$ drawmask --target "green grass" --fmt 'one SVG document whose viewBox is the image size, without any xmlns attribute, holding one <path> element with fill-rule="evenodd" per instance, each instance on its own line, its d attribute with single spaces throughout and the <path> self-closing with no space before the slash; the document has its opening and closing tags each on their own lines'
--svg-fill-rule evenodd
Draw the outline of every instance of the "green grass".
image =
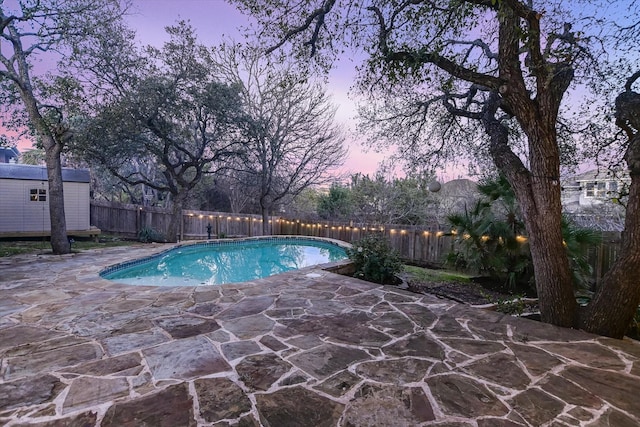
<svg viewBox="0 0 640 427">
<path fill-rule="evenodd" d="M 413 277 L 415 280 L 427 282 L 432 281 L 442 281 L 468 283 L 471 282 L 471 276 L 463 273 L 445 270 L 436 270 L 413 266 L 405 265 L 404 267 L 404 271 Z"/>
<path fill-rule="evenodd" d="M 31 240 L 4 240 L 0 241 L 0 257 L 7 257 L 18 254 L 50 252 L 51 250 L 50 242 L 38 239 Z M 134 241 L 122 239 L 116 236 L 106 235 L 100 235 L 99 242 L 96 242 L 89 238 L 83 239 L 74 239 L 72 246 L 73 252 L 97 248 L 102 248 L 118 246 L 127 246 L 138 243 Z"/>
</svg>

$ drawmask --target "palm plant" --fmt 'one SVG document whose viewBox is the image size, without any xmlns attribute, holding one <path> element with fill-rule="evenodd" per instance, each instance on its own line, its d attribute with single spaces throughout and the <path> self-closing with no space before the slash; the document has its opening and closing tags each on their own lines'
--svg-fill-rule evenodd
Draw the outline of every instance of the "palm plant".
<svg viewBox="0 0 640 427">
<path fill-rule="evenodd" d="M 456 267 L 461 267 L 489 276 L 509 289 L 524 288 L 535 289 L 532 262 L 527 240 L 524 236 L 526 232 L 513 190 L 506 179 L 502 176 L 482 182 L 478 187 L 481 197 L 471 209 L 465 209 L 464 213 L 449 215 L 448 221 L 452 228 L 452 233 L 456 235 L 456 250 L 449 254 L 448 261 Z M 573 269 L 574 281 L 577 287 L 585 288 L 591 275 L 591 268 L 588 262 L 585 247 L 599 243 L 599 236 L 593 230 L 583 229 L 565 219 L 563 223 L 563 234 L 568 257 Z"/>
</svg>

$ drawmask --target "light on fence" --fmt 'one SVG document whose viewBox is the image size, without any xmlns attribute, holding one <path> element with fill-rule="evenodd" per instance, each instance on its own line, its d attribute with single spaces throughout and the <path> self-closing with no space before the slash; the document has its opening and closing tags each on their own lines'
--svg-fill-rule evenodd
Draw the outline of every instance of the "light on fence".
<svg viewBox="0 0 640 427">
<path fill-rule="evenodd" d="M 401 232 L 401 234 L 405 234 L 406 232 L 407 231 L 403 229 L 399 232 Z"/>
<path fill-rule="evenodd" d="M 195 214 L 191 213 L 187 216 L 193 217 L 194 215 Z"/>
<path fill-rule="evenodd" d="M 527 241 L 527 237 L 521 235 L 517 235 L 519 236 L 516 236 L 516 241 L 520 242 L 518 243 L 523 243 Z"/>
<path fill-rule="evenodd" d="M 239 217 L 236 218 L 237 221 L 241 221 L 241 218 Z"/>
<path fill-rule="evenodd" d="M 484 234 L 481 238 L 482 241 L 484 242 L 488 240 L 489 240 L 489 236 L 485 235 Z"/>
<path fill-rule="evenodd" d="M 471 236 L 468 234 L 464 234 L 463 237 L 465 239 L 469 239 Z"/>
<path fill-rule="evenodd" d="M 212 219 L 215 217 L 213 215 L 209 215 L 209 218 Z"/>
<path fill-rule="evenodd" d="M 430 235 L 429 231 L 425 231 L 422 233 L 426 236 L 429 236 Z"/>
<path fill-rule="evenodd" d="M 201 214 L 202 215 L 199 215 L 200 220 L 201 219 L 205 216 Z"/>
<path fill-rule="evenodd" d="M 436 234 L 437 237 L 442 237 L 440 236 L 444 235 L 444 232 L 440 231 L 439 230 Z"/>
<path fill-rule="evenodd" d="M 391 233 L 393 234 L 397 231 L 395 229 L 391 229 L 390 232 Z"/>
</svg>

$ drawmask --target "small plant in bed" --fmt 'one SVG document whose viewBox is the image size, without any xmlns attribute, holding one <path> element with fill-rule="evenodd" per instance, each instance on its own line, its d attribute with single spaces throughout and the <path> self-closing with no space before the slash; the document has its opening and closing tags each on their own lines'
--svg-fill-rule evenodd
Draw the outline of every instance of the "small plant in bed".
<svg viewBox="0 0 640 427">
<path fill-rule="evenodd" d="M 161 242 L 161 243 L 166 241 L 164 235 L 152 228 L 144 228 L 139 231 L 138 236 L 138 240 L 143 243 Z"/>
<path fill-rule="evenodd" d="M 398 279 L 396 275 L 402 271 L 403 267 L 399 254 L 390 245 L 388 241 L 383 235 L 377 234 L 370 234 L 358 241 L 353 243 L 352 247 L 346 251 L 356 270 L 354 276 L 368 281 L 383 284 L 398 284 Z"/>
<path fill-rule="evenodd" d="M 425 293 L 452 300 L 461 303 L 475 305 L 486 305 L 501 302 L 505 310 L 517 311 L 517 307 L 512 307 L 510 303 L 518 302 L 522 299 L 509 290 L 485 277 L 475 277 L 465 273 L 435 268 L 427 268 L 415 266 L 406 266 L 404 275 L 410 291 L 418 293 Z M 528 301 L 524 298 L 522 302 Z"/>
</svg>

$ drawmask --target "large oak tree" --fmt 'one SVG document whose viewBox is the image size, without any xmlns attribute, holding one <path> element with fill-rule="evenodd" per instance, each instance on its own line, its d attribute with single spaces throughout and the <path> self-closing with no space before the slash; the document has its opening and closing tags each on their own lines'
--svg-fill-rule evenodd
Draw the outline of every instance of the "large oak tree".
<svg viewBox="0 0 640 427">
<path fill-rule="evenodd" d="M 44 68 L 38 62 L 42 54 L 46 54 L 47 60 L 65 62 L 71 51 L 70 46 L 78 39 L 89 40 L 99 35 L 103 26 L 122 18 L 126 4 L 117 0 L 96 1 L 90 0 L 25 0 L 11 6 L 0 1 L 0 93 L 2 104 L 17 122 L 17 126 L 27 126 L 33 133 L 37 141 L 45 149 L 45 159 L 48 175 L 49 195 L 48 199 L 51 223 L 51 246 L 55 254 L 69 253 L 71 249 L 67 236 L 60 155 L 72 136 L 72 131 L 61 104 L 55 102 L 47 88 Z"/>
<path fill-rule="evenodd" d="M 336 109 L 322 84 L 308 80 L 307 75 L 297 73 L 290 64 L 269 62 L 258 49 L 227 45 L 217 51 L 217 64 L 223 79 L 239 87 L 243 98 L 244 109 L 251 122 L 244 133 L 245 151 L 234 175 L 247 192 L 255 195 L 263 218 L 263 234 L 270 234 L 269 214 L 282 202 L 295 197 L 309 187 L 329 182 L 332 171 L 342 164 L 346 153 L 343 132 L 334 120 Z"/>
<path fill-rule="evenodd" d="M 588 307 L 580 309 L 575 300 L 570 269 L 562 239 L 561 224 L 560 174 L 562 142 L 558 137 L 559 116 L 563 100 L 578 71 L 584 75 L 596 58 L 589 50 L 589 40 L 576 27 L 587 21 L 574 15 L 582 11 L 596 12 L 589 2 L 574 11 L 562 10 L 562 4 L 507 0 L 435 0 L 354 2 L 334 0 L 236 0 L 261 23 L 260 36 L 269 43 L 269 51 L 287 54 L 292 49 L 308 57 L 317 57 L 325 63 L 346 44 L 362 48 L 370 55 L 362 70 L 363 87 L 411 81 L 424 90 L 425 97 L 408 98 L 417 126 L 429 125 L 429 118 L 443 124 L 447 117 L 463 118 L 479 127 L 484 135 L 482 148 L 490 155 L 496 167 L 509 180 L 521 207 L 529 239 L 543 321 L 566 327 L 577 327 L 609 336 L 622 337 L 640 301 L 640 249 L 638 203 L 639 172 L 636 125 L 630 114 L 619 113 L 618 121 L 628 129 L 629 139 L 625 160 L 632 178 L 622 250 L 616 264 L 605 278 L 599 292 Z M 446 140 L 419 140 L 423 144 L 436 143 L 449 158 L 458 150 L 447 150 Z M 513 136 L 516 132 L 523 135 L 524 146 L 518 147 Z M 633 99 L 629 82 L 624 99 Z M 627 112 L 637 111 L 621 101 Z M 394 118 L 406 118 L 405 112 L 398 112 Z M 441 108 L 434 114 L 434 106 Z"/>
<path fill-rule="evenodd" d="M 183 208 L 191 192 L 203 177 L 225 167 L 228 160 L 244 152 L 240 132 L 246 120 L 238 87 L 219 80 L 208 48 L 198 43 L 193 28 L 183 21 L 175 26 L 166 28 L 171 38 L 161 49 L 149 47 L 141 53 L 129 38 L 105 37 L 99 45 L 93 46 L 94 56 L 85 62 L 80 57 L 78 65 L 85 64 L 84 85 L 88 93 L 94 93 L 96 99 L 85 118 L 75 149 L 89 161 L 98 162 L 114 175 L 129 185 L 142 185 L 170 195 L 172 214 L 167 229 L 166 239 L 174 243 L 179 237 Z M 87 86 L 90 81 L 96 86 L 92 89 Z"/>
</svg>

